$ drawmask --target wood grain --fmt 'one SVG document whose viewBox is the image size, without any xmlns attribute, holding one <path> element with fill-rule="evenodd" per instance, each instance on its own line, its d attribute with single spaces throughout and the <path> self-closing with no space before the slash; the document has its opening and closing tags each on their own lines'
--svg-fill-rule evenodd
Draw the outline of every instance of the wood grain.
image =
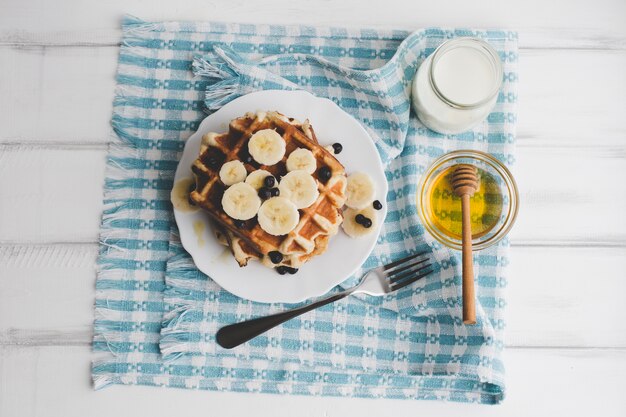
<svg viewBox="0 0 626 417">
<path fill-rule="evenodd" d="M 88 347 L 42 347 L 28 348 L 0 347 L 0 416 L 54 416 L 75 417 L 87 415 L 94 416 L 124 416 L 129 414 L 159 417 L 194 415 L 203 409 L 224 417 L 247 415 L 293 416 L 295 409 L 300 416 L 320 416 L 333 417 L 356 415 L 364 417 L 387 415 L 392 411 L 394 416 L 443 415 L 526 417 L 530 415 L 597 415 L 599 408 L 603 417 L 623 416 L 626 411 L 626 402 L 623 395 L 623 376 L 626 372 L 626 350 L 602 350 L 540 349 L 508 350 L 506 359 L 509 377 L 508 396 L 500 407 L 427 401 L 377 400 L 360 400 L 348 398 L 284 396 L 222 392 L 202 392 L 180 389 L 162 389 L 150 387 L 111 387 L 95 393 L 90 386 L 89 367 L 91 355 Z"/>
<path fill-rule="evenodd" d="M 594 347 L 626 346 L 626 305 L 620 300 L 626 292 L 626 281 L 623 276 L 626 269 L 626 248 L 518 247 L 512 249 L 507 291 L 506 335 L 508 346 L 577 346 Z"/>
<path fill-rule="evenodd" d="M 25 345 L 73 343 L 88 344 L 91 340 L 91 325 L 93 321 L 93 309 L 95 293 L 95 263 L 98 251 L 97 245 L 67 244 L 54 244 L 52 245 L 16 245 L 0 246 L 0 344 L 12 344 Z"/>
<path fill-rule="evenodd" d="M 585 0 L 544 2 L 540 0 L 530 0 L 525 2 L 484 0 L 477 2 L 468 2 L 461 0 L 447 0 L 443 2 L 411 2 L 404 0 L 388 0 L 382 8 L 379 3 L 354 0 L 331 2 L 322 0 L 302 2 L 287 0 L 265 0 L 262 7 L 254 6 L 243 0 L 188 0 L 182 4 L 160 1 L 157 8 L 151 0 L 107 0 L 88 5 L 79 0 L 64 0 L 59 3 L 16 0 L 3 0 L 0 11 L 0 44 L 67 44 L 91 46 L 97 44 L 109 45 L 119 41 L 119 27 L 122 13 L 134 14 L 146 20 L 200 20 L 292 24 L 305 23 L 314 26 L 319 25 L 385 28 L 412 30 L 420 27 L 437 26 L 464 27 L 469 25 L 480 28 L 501 27 L 520 30 L 520 46 L 531 48 L 624 49 L 626 29 L 623 20 L 626 10 L 625 2 L 618 0 L 602 0 L 593 2 L 593 11 Z"/>
<path fill-rule="evenodd" d="M 0 151 L 0 241 L 27 241 L 31 240 L 93 242 L 97 241 L 101 214 L 102 190 L 106 154 L 106 150 L 87 150 L 75 152 L 24 147 L 12 147 Z"/>
<path fill-rule="evenodd" d="M 47 146 L 51 144 L 101 144 L 109 141 L 111 132 L 109 125 L 118 48 L 28 47 L 0 47 L 0 89 L 3 93 L 0 98 L 0 143 L 18 144 L 28 142 Z M 626 51 L 527 50 L 520 53 L 520 64 L 518 146 L 553 146 L 596 148 L 606 146 L 624 154 L 626 130 L 623 120 L 626 109 Z"/>
<path fill-rule="evenodd" d="M 508 26 L 510 30 L 520 31 L 523 35 L 518 43 L 523 50 L 543 49 L 550 50 L 613 50 L 618 51 L 626 49 L 626 42 L 623 37 L 608 29 L 582 29 L 573 27 L 565 28 Z M 0 30 L 0 46 L 23 48 L 42 46 L 51 48 L 58 47 L 112 47 L 119 46 L 122 36 L 122 31 L 119 26 L 109 29 L 59 30 L 44 32 L 36 32 L 19 29 Z M 420 25 L 410 22 L 400 26 L 386 24 L 378 25 L 365 22 L 362 26 L 384 29 L 401 29 L 409 31 L 433 25 L 426 23 Z M 215 21 L 245 23 L 244 20 L 225 18 L 225 20 L 211 19 Z M 279 14 L 273 16 L 266 23 L 281 23 Z M 481 28 L 499 27 L 496 23 L 489 25 L 485 25 Z M 467 25 L 466 21 L 460 21 L 460 25 Z M 199 20 L 191 16 L 191 20 Z M 343 26 L 341 23 L 333 26 Z M 472 26 L 478 29 L 482 26 Z M 322 21 L 321 25 L 327 24 Z"/>
<path fill-rule="evenodd" d="M 626 196 L 619 191 L 621 179 L 626 177 L 626 164 L 622 152 L 612 153 L 605 153 L 592 150 L 562 147 L 558 148 L 521 148 L 517 153 L 518 160 L 512 170 L 520 189 L 520 209 L 517 221 L 510 235 L 511 241 L 562 241 L 611 242 L 616 245 L 623 245 L 626 241 Z"/>
<path fill-rule="evenodd" d="M 626 288 L 623 272 L 626 268 L 626 248 L 531 248 L 519 247 L 512 251 L 507 293 L 507 346 L 512 347 L 564 346 L 577 347 L 626 347 L 626 305 L 621 301 Z M 50 245 L 0 245 L 0 345 L 41 346 L 89 345 L 91 339 L 95 274 L 94 266 L 98 248 L 96 244 L 54 244 Z M 23 314 L 24 311 L 36 311 L 38 314 Z M 574 258 L 581 262 L 570 262 Z"/>
<path fill-rule="evenodd" d="M 626 177 L 626 165 L 623 153 L 603 152 L 596 150 L 582 152 L 575 148 L 547 148 L 525 147 L 519 149 L 513 171 L 519 185 L 521 204 L 518 220 L 510 235 L 512 242 L 550 244 L 568 241 L 609 243 L 618 246 L 626 245 L 626 194 L 618 192 L 622 179 Z M 98 238 L 102 197 L 102 188 L 106 149 L 79 148 L 72 150 L 24 146 L 0 147 L 0 242 L 96 242 Z M 610 208 L 603 212 L 600 207 Z"/>
<path fill-rule="evenodd" d="M 0 48 L 0 108 L 1 142 L 17 144 L 27 143 L 44 144 L 70 144 L 88 145 L 96 143 L 102 144 L 110 141 L 111 129 L 109 123 L 111 116 L 118 48 L 52 48 L 44 47 L 10 48 Z"/>
<path fill-rule="evenodd" d="M 357 0 L 304 2 L 300 0 L 265 0 L 262 6 L 242 0 L 189 0 L 183 3 L 154 0 L 57 1 L 3 0 L 0 4 L 0 308 L 0 416 L 190 415 L 204 409 L 223 415 L 252 415 L 263 409 L 275 415 L 415 415 L 416 411 L 432 415 L 548 415 L 552 414 L 626 416 L 623 376 L 626 372 L 626 306 L 622 299 L 626 291 L 626 249 L 625 198 L 617 192 L 626 173 L 626 4 L 623 0 L 491 1 L 446 0 L 437 2 L 385 1 L 385 5 Z M 522 207 L 513 234 L 508 293 L 507 362 L 509 396 L 501 407 L 488 407 L 422 402 L 269 396 L 118 387 L 95 393 L 90 387 L 89 364 L 98 229 L 106 143 L 110 140 L 109 122 L 120 31 L 121 14 L 130 12 L 147 20 L 182 19 L 266 23 L 292 23 L 406 29 L 434 26 L 504 27 L 520 31 L 518 158 L 514 171 L 520 187 Z"/>
</svg>

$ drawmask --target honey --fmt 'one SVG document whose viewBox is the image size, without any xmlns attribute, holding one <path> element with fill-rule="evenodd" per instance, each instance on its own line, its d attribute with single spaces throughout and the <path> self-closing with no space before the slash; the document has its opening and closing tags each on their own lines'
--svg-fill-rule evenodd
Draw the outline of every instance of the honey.
<svg viewBox="0 0 626 417">
<path fill-rule="evenodd" d="M 185 178 L 178 181 L 174 186 L 171 193 L 171 201 L 175 209 L 184 212 L 190 212 L 198 210 L 198 208 L 190 204 L 189 198 L 190 190 L 193 190 L 195 187 L 195 180 L 192 178 Z"/>
<path fill-rule="evenodd" d="M 434 226 L 444 234 L 453 239 L 461 239 L 462 233 L 462 223 L 461 200 L 455 193 L 451 184 L 451 177 L 457 165 L 452 165 L 440 173 L 433 181 L 427 192 L 429 216 Z M 478 167 L 479 188 L 470 199 L 470 210 L 472 237 L 474 239 L 484 236 L 498 224 L 503 210 L 503 195 L 497 180 L 489 173 Z"/>
<path fill-rule="evenodd" d="M 205 240 L 203 236 L 205 227 L 205 222 L 201 220 L 195 220 L 193 224 L 193 229 L 197 239 L 197 243 L 199 247 L 203 247 L 205 244 Z"/>
</svg>

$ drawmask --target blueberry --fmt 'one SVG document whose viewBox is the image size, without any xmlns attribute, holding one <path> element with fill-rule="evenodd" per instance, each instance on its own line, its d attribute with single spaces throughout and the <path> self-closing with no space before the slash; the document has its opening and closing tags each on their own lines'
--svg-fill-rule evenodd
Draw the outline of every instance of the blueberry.
<svg viewBox="0 0 626 417">
<path fill-rule="evenodd" d="M 276 197 L 280 195 L 280 192 L 278 188 L 272 188 L 271 191 L 271 195 L 272 197 Z"/>
<path fill-rule="evenodd" d="M 245 221 L 239 220 L 234 220 L 234 224 L 236 228 L 243 229 L 245 228 Z"/>
<path fill-rule="evenodd" d="M 357 214 L 355 217 L 355 222 L 358 224 L 363 224 L 363 223 L 366 219 L 366 217 L 362 214 Z"/>
<path fill-rule="evenodd" d="M 360 223 L 363 227 L 368 228 L 370 228 L 372 225 L 372 220 L 368 218 L 364 218 L 364 220 Z"/>
<path fill-rule="evenodd" d="M 338 154 L 343 150 L 343 146 L 339 143 L 336 143 L 332 144 L 332 145 L 334 152 L 334 154 Z"/>
<path fill-rule="evenodd" d="M 254 160 L 252 156 L 248 154 L 249 155 L 246 155 L 242 158 L 244 163 L 251 164 Z"/>
<path fill-rule="evenodd" d="M 276 264 L 280 263 L 283 259 L 283 254 L 277 251 L 272 251 L 268 254 L 272 263 Z"/>
<path fill-rule="evenodd" d="M 286 266 L 279 266 L 275 268 L 277 272 L 281 275 L 283 275 L 287 273 L 292 274 L 294 274 L 298 272 L 298 270 L 299 269 Z"/>
<path fill-rule="evenodd" d="M 382 208 L 382 204 L 379 200 L 375 200 L 373 203 L 373 208 L 377 210 L 381 210 Z"/>
<path fill-rule="evenodd" d="M 267 199 L 271 197 L 272 193 L 270 189 L 266 187 L 261 187 L 258 192 L 258 196 L 262 199 Z"/>
<path fill-rule="evenodd" d="M 270 176 L 265 177 L 264 181 L 264 185 L 269 188 L 275 187 L 274 186 L 276 182 L 276 181 L 274 177 L 270 175 Z"/>
<path fill-rule="evenodd" d="M 331 172 L 329 168 L 325 166 L 318 170 L 318 175 L 320 180 L 324 183 L 326 183 L 331 177 Z"/>
<path fill-rule="evenodd" d="M 219 164 L 219 162 L 217 158 L 213 156 L 212 156 L 208 158 L 207 165 L 212 168 L 215 169 Z"/>
</svg>

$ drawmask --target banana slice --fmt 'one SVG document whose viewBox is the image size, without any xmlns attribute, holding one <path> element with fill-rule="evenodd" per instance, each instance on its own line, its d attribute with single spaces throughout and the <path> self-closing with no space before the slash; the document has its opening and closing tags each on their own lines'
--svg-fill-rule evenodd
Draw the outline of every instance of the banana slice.
<svg viewBox="0 0 626 417">
<path fill-rule="evenodd" d="M 364 208 L 374 200 L 375 196 L 375 187 L 373 182 L 369 175 L 359 172 L 351 174 L 347 179 L 346 197 L 346 205 L 351 208 L 358 209 Z"/>
<path fill-rule="evenodd" d="M 356 238 L 367 235 L 376 229 L 378 222 L 376 211 L 370 206 L 360 210 L 358 210 L 351 208 L 344 210 L 344 219 L 342 223 L 342 227 L 345 233 L 352 238 Z M 360 222 L 357 221 L 357 215 L 364 216 L 359 218 Z M 365 226 L 369 224 L 369 228 Z"/>
<path fill-rule="evenodd" d="M 243 182 L 239 182 L 229 187 L 224 193 L 222 199 L 222 206 L 227 215 L 234 219 L 241 220 L 248 220 L 255 216 L 259 210 L 261 204 L 261 200 L 258 196 L 256 190 L 251 186 Z"/>
<path fill-rule="evenodd" d="M 314 173 L 317 167 L 317 162 L 313 154 L 310 150 L 303 148 L 298 148 L 291 153 L 287 159 L 286 163 L 286 167 L 288 171 L 302 170 L 310 174 Z"/>
<path fill-rule="evenodd" d="M 264 186 L 264 179 L 268 176 L 272 176 L 272 174 L 265 170 L 260 169 L 252 172 L 246 177 L 245 182 L 253 187 L 257 191 Z"/>
<path fill-rule="evenodd" d="M 221 135 L 220 134 L 215 132 L 209 132 L 202 136 L 202 145 L 207 146 L 217 146 L 218 144 L 216 140 L 216 138 Z"/>
<path fill-rule="evenodd" d="M 246 169 L 243 163 L 237 160 L 233 160 L 226 163 L 222 166 L 219 172 L 219 176 L 221 180 L 226 186 L 230 186 L 237 183 L 242 182 L 246 179 L 247 173 Z"/>
<path fill-rule="evenodd" d="M 285 153 L 286 145 L 284 139 L 275 131 L 271 129 L 265 129 L 257 132 L 252 135 L 249 141 L 248 146 L 249 153 L 258 163 L 270 166 L 275 164 L 281 160 Z"/>
<path fill-rule="evenodd" d="M 296 170 L 290 172 L 281 179 L 278 187 L 280 191 L 280 195 L 290 200 L 299 209 L 308 207 L 316 201 L 319 195 L 319 193 L 315 179 L 308 173 L 302 170 Z"/>
<path fill-rule="evenodd" d="M 216 140 L 216 137 L 220 135 L 219 134 L 215 132 L 209 132 L 202 136 L 202 139 L 200 149 L 200 154 L 204 153 L 209 146 L 217 146 L 218 144 Z"/>
<path fill-rule="evenodd" d="M 294 203 L 284 197 L 272 197 L 264 202 L 261 206 L 258 212 L 258 221 L 261 228 L 266 232 L 272 235 L 277 236 L 285 235 L 293 230 L 297 225 L 299 221 L 299 213 Z"/>
</svg>

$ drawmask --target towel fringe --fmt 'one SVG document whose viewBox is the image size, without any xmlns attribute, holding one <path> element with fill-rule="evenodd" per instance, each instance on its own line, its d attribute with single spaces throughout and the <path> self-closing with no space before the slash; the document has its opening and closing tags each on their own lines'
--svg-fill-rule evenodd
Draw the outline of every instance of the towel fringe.
<svg viewBox="0 0 626 417">
<path fill-rule="evenodd" d="M 118 66 L 118 74 L 122 72 L 119 67 L 124 67 L 124 76 L 119 75 L 113 102 L 113 112 L 104 188 L 104 204 L 101 222 L 100 251 L 97 263 L 97 282 L 128 280 L 128 271 L 120 268 L 119 260 L 124 260 L 130 250 L 119 245 L 119 241 L 128 239 L 128 230 L 117 228 L 115 222 L 131 218 L 130 213 L 138 209 L 134 193 L 124 186 L 129 181 L 135 180 L 135 171 L 130 169 L 133 160 L 137 160 L 156 145 L 150 139 L 143 137 L 144 133 L 129 122 L 132 118 L 128 117 L 133 108 L 129 106 L 128 98 L 133 96 L 142 97 L 144 88 L 130 84 L 138 79 L 146 78 L 146 70 L 138 66 L 129 65 L 120 60 Z M 119 325 L 127 319 L 126 313 L 118 310 L 111 305 L 110 292 L 105 284 L 96 290 L 96 302 L 94 323 L 93 348 L 97 356 L 92 362 L 92 376 L 95 389 L 100 389 L 120 381 L 117 359 L 124 347 Z M 133 46 L 133 36 L 139 37 L 149 31 L 157 29 L 156 25 L 144 23 L 127 17 L 124 24 L 125 35 L 120 54 L 130 59 L 147 58 L 140 48 Z M 154 179 L 159 179 L 156 171 Z"/>
<path fill-rule="evenodd" d="M 196 76 L 202 76 L 216 80 L 220 80 L 208 86 L 205 93 L 205 105 L 208 111 L 213 112 L 225 105 L 227 103 L 244 94 L 240 87 L 242 83 L 239 75 L 232 65 L 219 56 L 213 53 L 203 56 L 195 56 L 193 61 L 192 68 Z"/>
<path fill-rule="evenodd" d="M 147 35 L 151 32 L 163 30 L 163 24 L 154 22 L 147 22 L 134 16 L 130 15 L 124 15 L 122 22 L 122 26 L 124 33 L 124 38 L 133 35 L 143 35 L 143 36 Z"/>
<path fill-rule="evenodd" d="M 223 80 L 229 78 L 237 76 L 237 72 L 229 66 L 226 62 L 221 59 L 214 53 L 210 53 L 204 56 L 196 55 L 194 58 L 192 65 L 192 70 L 194 75 Z"/>
<path fill-rule="evenodd" d="M 168 262 L 168 272 L 170 276 L 168 288 L 166 292 L 172 296 L 176 296 L 177 301 L 170 310 L 164 313 L 161 332 L 160 347 L 164 361 L 169 362 L 186 355 L 184 351 L 185 343 L 189 341 L 189 333 L 194 331 L 197 325 L 195 321 L 186 320 L 186 317 L 195 313 L 201 314 L 204 312 L 196 310 L 193 302 L 189 296 L 192 292 L 193 287 L 198 288 L 197 284 L 190 283 L 188 278 L 193 274 L 194 277 L 203 276 L 207 279 L 195 266 L 192 260 L 182 252 L 173 256 Z M 171 235 L 171 241 L 178 241 L 178 234 L 174 230 Z"/>
</svg>

